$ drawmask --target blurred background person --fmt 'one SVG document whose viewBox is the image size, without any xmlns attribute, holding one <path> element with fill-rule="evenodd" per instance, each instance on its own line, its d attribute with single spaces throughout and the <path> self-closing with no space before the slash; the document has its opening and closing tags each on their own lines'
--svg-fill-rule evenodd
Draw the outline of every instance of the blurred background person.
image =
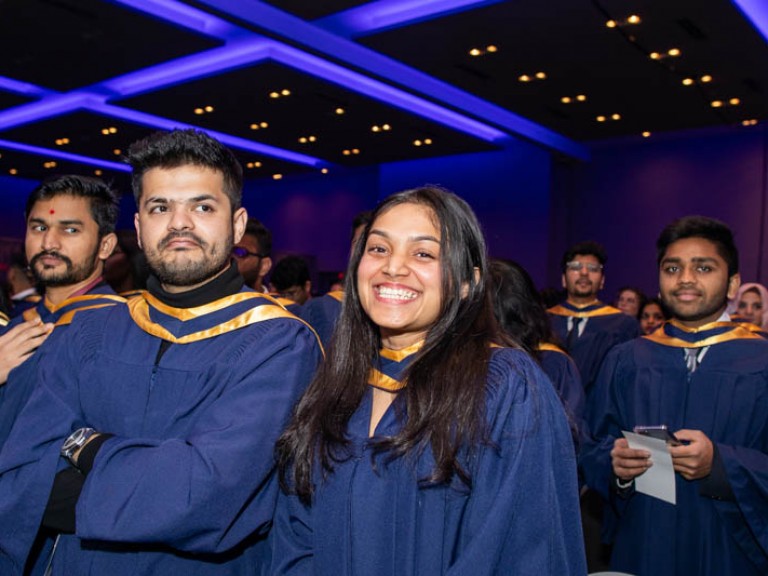
<svg viewBox="0 0 768 576">
<path fill-rule="evenodd" d="M 640 310 L 646 299 L 645 295 L 639 289 L 632 287 L 626 286 L 621 288 L 618 292 L 615 306 L 624 313 L 637 319 L 639 318 Z"/>
<path fill-rule="evenodd" d="M 668 311 L 662 301 L 658 298 L 650 298 L 644 303 L 641 309 L 639 318 L 641 331 L 644 336 L 652 333 L 658 329 L 670 316 Z"/>
<path fill-rule="evenodd" d="M 762 284 L 756 283 L 744 283 L 739 289 L 735 298 L 729 303 L 728 312 L 734 321 L 745 321 L 755 325 L 764 330 L 768 329 L 768 290 Z"/>
</svg>

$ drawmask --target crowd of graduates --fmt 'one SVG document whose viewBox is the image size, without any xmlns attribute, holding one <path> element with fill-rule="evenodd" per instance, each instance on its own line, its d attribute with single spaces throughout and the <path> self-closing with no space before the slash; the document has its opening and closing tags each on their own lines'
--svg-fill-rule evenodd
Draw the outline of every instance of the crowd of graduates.
<svg viewBox="0 0 768 576">
<path fill-rule="evenodd" d="M 761 284 L 740 282 L 736 242 L 725 223 L 695 215 L 671 222 L 658 239 L 659 297 L 647 298 L 638 288 L 622 287 L 612 305 L 600 300 L 609 259 L 603 246 L 589 240 L 572 245 L 561 258 L 562 297 L 548 302 L 523 267 L 512 261 L 489 258 L 480 224 L 466 201 L 440 187 L 424 186 L 394 194 L 354 220 L 344 283 L 314 297 L 307 264 L 294 255 L 272 263 L 272 236 L 265 226 L 241 207 L 242 169 L 227 148 L 201 132 L 181 130 L 154 135 L 131 146 L 130 154 L 137 211 L 135 233 L 115 233 L 115 193 L 97 179 L 75 176 L 54 178 L 30 192 L 24 255 L 9 263 L 0 347 L 0 574 L 196 575 L 219 574 L 411 575 L 575 574 L 611 568 L 639 576 L 738 576 L 768 573 L 768 292 Z M 637 481 L 654 466 L 647 450 L 624 435 L 639 426 L 666 427 L 675 439 L 666 446 L 674 470 L 675 504 L 649 494 Z"/>
</svg>

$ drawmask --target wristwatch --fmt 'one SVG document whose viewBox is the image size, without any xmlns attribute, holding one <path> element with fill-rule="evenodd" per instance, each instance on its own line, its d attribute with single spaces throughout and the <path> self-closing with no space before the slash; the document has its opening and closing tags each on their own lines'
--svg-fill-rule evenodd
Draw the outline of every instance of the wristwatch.
<svg viewBox="0 0 768 576">
<path fill-rule="evenodd" d="M 85 427 L 76 430 L 66 439 L 61 448 L 60 455 L 68 460 L 71 465 L 77 468 L 77 465 L 73 458 L 73 456 L 87 441 L 90 437 L 96 433 L 95 429 L 89 427 Z"/>
</svg>

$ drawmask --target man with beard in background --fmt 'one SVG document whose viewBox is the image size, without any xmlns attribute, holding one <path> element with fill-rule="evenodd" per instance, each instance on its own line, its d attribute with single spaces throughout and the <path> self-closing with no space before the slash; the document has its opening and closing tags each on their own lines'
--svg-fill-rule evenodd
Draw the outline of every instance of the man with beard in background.
<svg viewBox="0 0 768 576">
<path fill-rule="evenodd" d="M 45 569 L 53 575 L 213 575 L 257 573 L 270 562 L 266 534 L 271 523 L 278 489 L 272 450 L 296 400 L 313 374 L 321 347 L 311 329 L 266 296 L 245 287 L 230 253 L 244 231 L 248 213 L 241 206 L 242 168 L 230 150 L 202 132 L 191 130 L 157 133 L 131 146 L 129 153 L 137 211 L 134 223 L 151 272 L 146 292 L 73 329 L 65 353 L 40 371 L 40 383 L 16 424 L 0 458 L 0 574 L 21 574 L 25 564 L 35 573 Z M 31 546 L 40 524 L 56 536 L 38 550 Z"/>
<path fill-rule="evenodd" d="M 639 326 L 637 320 L 598 300 L 598 294 L 603 288 L 605 280 L 604 269 L 607 259 L 603 246 L 593 241 L 585 241 L 572 246 L 563 256 L 561 264 L 562 274 L 562 284 L 567 293 L 566 301 L 548 310 L 555 334 L 574 361 L 579 370 L 589 406 L 591 389 L 603 359 L 613 346 L 639 336 Z M 582 521 L 589 572 L 604 570 L 607 566 L 610 553 L 609 548 L 601 543 L 600 535 L 603 513 L 602 499 L 593 491 L 584 490 L 581 501 Z"/>
</svg>

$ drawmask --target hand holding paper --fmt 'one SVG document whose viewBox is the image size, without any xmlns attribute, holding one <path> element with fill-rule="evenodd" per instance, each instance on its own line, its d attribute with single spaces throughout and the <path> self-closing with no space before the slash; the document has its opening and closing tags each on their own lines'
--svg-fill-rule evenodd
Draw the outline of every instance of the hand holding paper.
<svg viewBox="0 0 768 576">
<path fill-rule="evenodd" d="M 672 504 L 676 504 L 675 472 L 670 451 L 665 441 L 637 434 L 627 431 L 622 431 L 630 449 L 649 452 L 650 456 L 650 465 L 646 470 L 635 477 L 635 489 L 639 492 L 661 499 Z M 618 439 L 613 450 L 616 450 L 616 445 L 622 439 Z M 682 446 L 678 448 L 690 448 L 687 446 Z M 614 462 L 614 472 L 616 472 L 616 466 Z"/>
</svg>

